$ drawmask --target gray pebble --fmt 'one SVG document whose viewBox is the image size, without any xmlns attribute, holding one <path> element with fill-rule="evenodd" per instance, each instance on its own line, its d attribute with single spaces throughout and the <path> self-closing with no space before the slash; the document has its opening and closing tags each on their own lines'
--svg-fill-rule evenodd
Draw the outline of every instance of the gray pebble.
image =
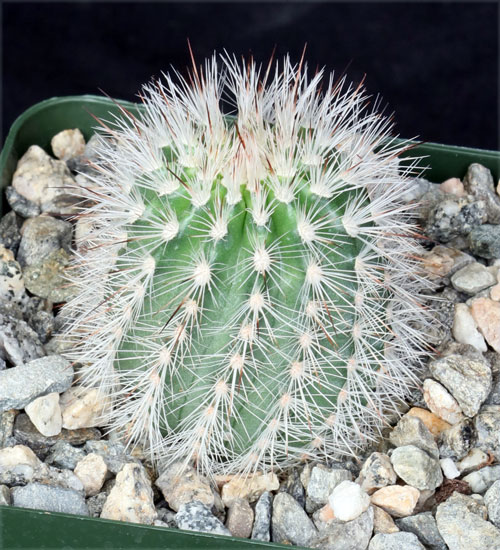
<svg viewBox="0 0 500 550">
<path fill-rule="evenodd" d="M 492 381 L 491 370 L 488 363 L 484 358 L 478 359 L 472 359 L 456 354 L 452 354 L 429 362 L 429 368 L 434 378 L 440 382 L 449 390 L 460 406 L 465 415 L 471 417 L 477 413 L 481 405 L 486 399 L 491 389 Z"/>
<path fill-rule="evenodd" d="M 469 167 L 463 181 L 465 190 L 472 196 L 485 202 L 488 219 L 486 220 L 491 224 L 500 224 L 500 198 L 495 192 L 494 180 L 490 170 L 478 163 L 472 163 Z"/>
<path fill-rule="evenodd" d="M 100 517 L 105 503 L 108 495 L 105 491 L 90 497 L 86 499 L 87 506 L 89 511 L 89 515 L 92 517 Z"/>
<path fill-rule="evenodd" d="M 395 428 L 391 432 L 389 437 L 392 444 L 397 447 L 409 445 L 413 445 L 425 451 L 432 457 L 438 458 L 439 454 L 438 448 L 433 436 L 429 430 L 419 418 L 405 414 L 400 420 Z"/>
<path fill-rule="evenodd" d="M 479 292 L 496 284 L 496 276 L 486 267 L 478 262 L 474 262 L 457 271 L 451 278 L 451 282 L 454 288 L 459 291 L 471 295 L 475 295 Z"/>
<path fill-rule="evenodd" d="M 483 258 L 489 259 L 500 258 L 500 226 L 498 225 L 485 224 L 475 228 L 468 234 L 468 244 L 472 253 Z"/>
<path fill-rule="evenodd" d="M 13 428 L 15 419 L 18 413 L 18 411 L 14 409 L 10 409 L 0 413 L 0 449 L 10 445 L 7 444 L 7 441 L 12 437 L 13 433 Z"/>
<path fill-rule="evenodd" d="M 11 493 L 9 488 L 5 485 L 0 485 L 0 506 L 9 506 L 11 503 Z"/>
<path fill-rule="evenodd" d="M 25 363 L 41 358 L 46 354 L 37 333 L 23 320 L 0 313 L 0 355 L 4 355 L 17 369 L 23 369 Z M 14 369 L 9 369 L 0 376 L 0 410 L 6 410 L 6 408 L 23 408 L 24 406 L 4 406 L 2 398 L 4 391 L 1 387 L 2 383 L 1 380 L 15 380 L 19 388 L 23 385 L 22 378 L 23 374 L 17 371 L 10 373 L 8 372 Z M 12 403 L 17 403 L 15 392 L 10 396 Z M 2 375 L 8 378 L 1 378 Z"/>
<path fill-rule="evenodd" d="M 252 539 L 266 542 L 270 542 L 270 533 L 272 509 L 272 495 L 269 491 L 265 491 L 257 501 L 254 512 L 254 522 L 251 537 Z"/>
<path fill-rule="evenodd" d="M 302 507 L 306 507 L 306 497 L 304 487 L 302 483 L 300 478 L 300 474 L 297 468 L 293 468 L 293 469 L 289 471 L 287 477 L 281 486 L 279 491 L 284 491 L 290 494 Z"/>
<path fill-rule="evenodd" d="M 440 457 L 445 458 L 451 458 L 454 460 L 459 460 L 465 457 L 476 442 L 476 431 L 474 426 L 474 422 L 470 419 L 465 419 L 440 433 L 437 441 L 439 449 Z"/>
<path fill-rule="evenodd" d="M 330 469 L 323 466 L 314 466 L 311 471 L 310 477 L 306 487 L 307 498 L 306 503 L 306 508 L 307 512 L 312 513 L 327 503 L 329 495 L 332 493 L 333 489 L 343 481 L 348 480 L 352 480 L 352 475 L 348 470 L 342 469 Z"/>
<path fill-rule="evenodd" d="M 436 518 L 438 530 L 448 546 L 450 550 L 499 550 L 500 530 L 496 529 L 493 525 L 474 512 L 468 504 L 467 499 L 455 492 L 452 496 L 438 506 L 436 514 Z"/>
<path fill-rule="evenodd" d="M 205 505 L 198 501 L 192 501 L 188 503 L 181 504 L 175 517 L 178 528 L 193 531 L 203 532 L 224 535 L 231 535 L 230 531 L 217 519 Z"/>
<path fill-rule="evenodd" d="M 8 369 L 0 372 L 0 410 L 4 411 L 12 408 L 21 409 L 38 397 L 53 392 L 61 393 L 70 387 L 73 379 L 73 368 L 69 362 L 60 356 L 54 355 L 34 360 L 19 366 Z"/>
<path fill-rule="evenodd" d="M 424 451 L 413 445 L 406 445 L 395 449 L 391 456 L 391 461 L 395 471 L 400 478 L 408 484 L 420 490 L 432 490 L 438 487 L 442 483 L 443 479 L 442 472 L 438 460 L 430 456 Z"/>
<path fill-rule="evenodd" d="M 31 201 L 17 192 L 11 185 L 6 188 L 6 195 L 7 201 L 10 206 L 15 213 L 24 218 L 37 217 L 40 213 L 40 207 L 35 203 Z"/>
<path fill-rule="evenodd" d="M 78 462 L 86 456 L 86 452 L 81 448 L 76 447 L 64 440 L 60 440 L 55 443 L 51 449 L 45 461 L 46 464 L 53 465 L 59 468 L 74 470 Z"/>
<path fill-rule="evenodd" d="M 333 520 L 321 526 L 317 525 L 320 532 L 319 536 L 312 541 L 311 547 L 326 550 L 334 549 L 337 550 L 365 550 L 368 546 L 373 531 L 374 517 L 373 507 L 371 505 L 368 509 L 355 519 L 350 521 L 345 521 Z"/>
<path fill-rule="evenodd" d="M 491 487 L 495 481 L 500 480 L 500 465 L 495 465 L 493 466 L 487 466 L 472 472 L 464 477 L 463 480 L 468 483 L 473 493 L 483 494 Z"/>
<path fill-rule="evenodd" d="M 413 533 L 405 532 L 396 532 L 398 533 L 384 534 L 380 533 L 375 535 L 372 539 L 369 545 L 369 550 L 425 550 L 425 548 L 419 541 L 417 537 Z"/>
<path fill-rule="evenodd" d="M 496 480 L 490 487 L 486 492 L 484 496 L 484 501 L 487 507 L 489 520 L 498 528 L 500 529 L 500 480 Z"/>
<path fill-rule="evenodd" d="M 233 536 L 243 538 L 247 538 L 251 536 L 254 518 L 254 512 L 249 503 L 246 499 L 236 499 L 231 502 L 228 508 L 226 522 L 226 526 Z"/>
<path fill-rule="evenodd" d="M 140 462 L 138 459 L 131 457 L 129 453 L 125 450 L 125 446 L 120 441 L 100 440 L 87 440 L 83 448 L 86 453 L 93 453 L 102 457 L 108 469 L 111 473 L 116 474 L 122 469 L 125 464 L 133 462 Z"/>
<path fill-rule="evenodd" d="M 29 446 L 41 460 L 45 459 L 50 450 L 57 441 L 62 440 L 74 445 L 81 445 L 90 439 L 94 440 L 102 436 L 97 428 L 85 428 L 74 430 L 62 429 L 58 435 L 54 436 L 44 436 L 37 430 L 27 415 L 21 412 L 16 418 L 14 424 L 14 436 L 17 442 Z"/>
<path fill-rule="evenodd" d="M 272 522 L 272 538 L 273 542 L 292 544 L 300 546 L 309 546 L 311 542 L 317 534 L 317 530 L 302 507 L 287 493 L 282 492 L 277 494 L 274 499 L 273 505 Z"/>
<path fill-rule="evenodd" d="M 414 533 L 421 543 L 431 550 L 447 550 L 447 546 L 437 528 L 436 521 L 430 511 L 398 519 L 395 522 L 401 531 Z"/>
<path fill-rule="evenodd" d="M 402 195 L 401 200 L 408 203 L 409 202 L 416 201 L 420 200 L 423 196 L 433 188 L 434 184 L 423 178 L 413 178 L 409 184 L 408 189 L 404 195 Z"/>
<path fill-rule="evenodd" d="M 496 405 L 487 405 L 482 408 L 480 412 L 475 418 L 475 427 L 477 435 L 477 447 L 486 452 L 491 452 L 499 462 L 500 460 L 500 406 Z"/>
<path fill-rule="evenodd" d="M 379 452 L 373 452 L 365 461 L 360 472 L 359 478 L 356 482 L 360 484 L 363 489 L 369 494 L 371 494 L 376 490 L 386 486 L 396 484 L 397 477 L 391 464 L 390 459 L 387 455 Z"/>
<path fill-rule="evenodd" d="M 21 222 L 14 211 L 10 211 L 0 219 L 0 243 L 6 248 L 11 250 L 16 256 L 21 238 L 20 230 Z"/>
<path fill-rule="evenodd" d="M 471 197 L 466 197 L 448 196 L 433 206 L 429 212 L 426 223 L 425 230 L 428 236 L 434 239 L 444 243 L 449 241 L 456 236 L 468 234 L 473 228 L 485 222 L 487 218 L 485 201 L 475 200 Z"/>
<path fill-rule="evenodd" d="M 30 265 L 39 264 L 53 252 L 63 247 L 66 252 L 70 252 L 72 233 L 72 225 L 68 222 L 46 215 L 42 215 L 25 221 L 21 229 L 22 237 L 19 247 L 17 259 L 21 266 L 25 267 Z"/>
<path fill-rule="evenodd" d="M 39 483 L 31 483 L 23 487 L 17 487 L 12 490 L 12 494 L 13 506 L 56 512 L 58 512 L 88 516 L 89 512 L 83 496 L 74 490 L 51 486 Z"/>
<path fill-rule="evenodd" d="M 493 352 L 486 352 L 484 356 L 488 362 L 489 362 L 492 374 L 492 388 L 484 404 L 485 405 L 500 405 L 500 354 L 492 351 Z"/>
</svg>

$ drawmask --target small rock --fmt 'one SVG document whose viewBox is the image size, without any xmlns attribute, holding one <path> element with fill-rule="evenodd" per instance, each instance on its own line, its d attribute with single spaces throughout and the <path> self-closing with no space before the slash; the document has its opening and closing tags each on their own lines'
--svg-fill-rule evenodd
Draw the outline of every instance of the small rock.
<svg viewBox="0 0 500 550">
<path fill-rule="evenodd" d="M 52 138 L 51 143 L 52 150 L 55 156 L 59 159 L 65 161 L 83 154 L 85 149 L 85 140 L 83 135 L 79 129 L 68 129 L 60 132 Z"/>
<path fill-rule="evenodd" d="M 471 252 L 475 255 L 483 258 L 490 259 L 500 258 L 500 225 L 495 225 L 485 224 L 475 228 L 468 234 L 468 244 Z"/>
<path fill-rule="evenodd" d="M 457 196 L 465 196 L 466 194 L 464 186 L 462 182 L 459 178 L 450 178 L 440 183 L 440 190 L 446 193 L 450 193 Z"/>
<path fill-rule="evenodd" d="M 447 194 L 442 194 L 444 200 L 439 200 L 430 210 L 428 214 L 425 229 L 428 236 L 443 243 L 449 241 L 456 236 L 467 235 L 473 228 L 486 222 L 487 216 L 485 203 L 481 200 L 474 200 L 473 197 L 458 197 Z"/>
<path fill-rule="evenodd" d="M 25 446 L 21 445 L 13 446 L 0 449 L 0 484 L 13 485 L 23 484 L 32 480 L 35 472 L 39 467 L 41 463 L 32 450 Z"/>
<path fill-rule="evenodd" d="M 269 491 L 265 491 L 258 500 L 255 506 L 255 515 L 251 537 L 252 539 L 266 542 L 270 542 L 270 533 L 272 510 L 272 495 Z"/>
<path fill-rule="evenodd" d="M 490 487 L 486 492 L 484 496 L 484 503 L 486 504 L 488 512 L 488 518 L 496 527 L 500 529 L 500 480 L 496 480 Z"/>
<path fill-rule="evenodd" d="M 493 466 L 484 467 L 469 474 L 463 478 L 464 482 L 468 483 L 472 491 L 479 494 L 485 493 L 493 484 L 495 481 L 500 480 L 500 465 Z"/>
<path fill-rule="evenodd" d="M 250 503 L 255 501 L 266 491 L 276 491 L 279 487 L 279 482 L 275 473 L 269 473 L 264 475 L 260 474 L 256 474 L 247 476 L 234 476 L 229 482 L 224 484 L 221 493 L 223 504 L 228 507 L 232 501 L 237 498 L 247 499 Z"/>
<path fill-rule="evenodd" d="M 340 483 L 333 491 L 328 500 L 336 518 L 342 521 L 350 521 L 358 517 L 370 507 L 370 499 L 368 495 L 357 483 L 347 480 Z"/>
<path fill-rule="evenodd" d="M 86 455 L 85 451 L 81 448 L 75 447 L 63 440 L 58 440 L 51 449 L 45 461 L 46 464 L 53 465 L 59 468 L 74 470 L 78 462 L 83 459 Z"/>
<path fill-rule="evenodd" d="M 76 491 L 84 496 L 84 488 L 81 481 L 72 471 L 63 469 L 62 470 L 42 463 L 38 469 L 34 473 L 32 482 L 39 482 L 48 485 L 56 486 Z"/>
<path fill-rule="evenodd" d="M 413 445 L 425 451 L 430 455 L 437 458 L 439 454 L 437 445 L 431 433 L 420 418 L 409 415 L 405 415 L 400 420 L 395 428 L 390 432 L 390 441 L 394 446 L 399 447 L 409 445 Z M 395 482 L 389 483 L 394 485 Z"/>
<path fill-rule="evenodd" d="M 481 450 L 482 449 L 474 448 L 458 463 L 457 467 L 461 474 L 467 474 L 484 466 L 487 465 L 489 459 L 488 454 Z"/>
<path fill-rule="evenodd" d="M 12 491 L 13 506 L 41 510 L 88 516 L 89 512 L 83 496 L 76 491 L 59 487 L 51 486 L 39 483 L 30 483 L 23 487 L 15 487 Z"/>
<path fill-rule="evenodd" d="M 500 303 L 487 298 L 476 298 L 471 305 L 471 313 L 486 341 L 496 352 L 500 352 Z"/>
<path fill-rule="evenodd" d="M 22 157 L 19 161 L 13 176 L 12 183 L 13 188 L 20 194 L 40 207 L 42 211 L 47 211 L 47 206 L 61 195 L 71 194 L 74 187 L 75 183 L 67 166 L 63 161 L 52 159 L 43 149 L 36 145 L 32 145 Z"/>
<path fill-rule="evenodd" d="M 456 493 L 438 506 L 436 514 L 436 520 L 438 529 L 445 542 L 448 546 L 450 550 L 498 550 L 500 538 L 500 530 L 496 529 L 493 525 L 476 514 L 471 511 L 464 501 L 465 497 Z"/>
<path fill-rule="evenodd" d="M 43 357 L 45 352 L 37 334 L 24 320 L 5 314 L 0 311 L 0 356 L 4 355 L 9 361 L 19 369 L 23 368 L 25 363 Z M 3 391 L 0 387 L 0 410 L 1 407 Z M 11 379 L 18 377 L 12 373 L 6 376 Z M 0 377 L 0 386 L 2 385 Z M 7 369 L 10 371 L 14 369 Z M 15 395 L 11 397 L 14 399 Z"/>
<path fill-rule="evenodd" d="M 438 445 L 441 457 L 446 458 L 451 458 L 455 460 L 459 460 L 466 456 L 469 451 L 476 441 L 476 431 L 473 422 L 469 419 L 464 419 L 447 430 L 443 431 L 438 438 Z"/>
<path fill-rule="evenodd" d="M 458 403 L 463 413 L 467 416 L 472 417 L 478 412 L 481 405 L 485 400 L 491 390 L 492 382 L 491 370 L 487 362 L 484 358 L 479 359 L 472 359 L 456 354 L 452 354 L 430 362 L 429 367 L 433 376 L 449 390 Z"/>
<path fill-rule="evenodd" d="M 0 245 L 12 251 L 16 256 L 21 238 L 20 229 L 21 224 L 20 220 L 14 211 L 10 211 L 0 219 Z"/>
<path fill-rule="evenodd" d="M 102 148 L 101 142 L 107 139 L 97 134 L 93 134 L 86 145 L 82 155 L 68 159 L 67 164 L 70 169 L 74 172 L 77 172 L 85 174 L 92 174 L 96 172 L 96 169 L 92 167 L 91 163 L 95 163 L 99 160 L 97 151 Z"/>
<path fill-rule="evenodd" d="M 483 451 L 492 453 L 495 458 L 500 462 L 500 406 L 490 405 L 483 407 L 480 412 L 475 418 L 475 426 L 477 437 L 477 441 L 476 446 Z"/>
<path fill-rule="evenodd" d="M 390 485 L 395 485 L 397 476 L 394 471 L 389 457 L 385 454 L 377 452 L 373 452 L 364 463 L 357 481 L 366 492 L 370 495 L 377 489 Z"/>
<path fill-rule="evenodd" d="M 51 447 L 58 441 L 62 440 L 74 445 L 83 445 L 87 440 L 100 438 L 101 434 L 97 429 L 92 428 L 88 429 L 72 430 L 62 429 L 58 435 L 49 437 L 42 435 L 35 427 L 26 414 L 22 413 L 17 415 L 14 424 L 14 436 L 18 442 L 28 445 L 40 457 L 45 457 L 48 453 Z"/>
<path fill-rule="evenodd" d="M 308 546 L 318 533 L 313 524 L 302 507 L 287 493 L 277 493 L 274 499 L 272 517 L 272 538 L 273 542 L 292 544 L 300 546 Z"/>
<path fill-rule="evenodd" d="M 21 217 L 24 218 L 36 217 L 36 216 L 40 215 L 41 210 L 39 205 L 29 200 L 25 197 L 16 191 L 13 186 L 8 186 L 5 190 L 7 201 L 12 210 Z"/>
<path fill-rule="evenodd" d="M 424 380 L 424 390 L 423 397 L 430 410 L 439 417 L 452 425 L 460 422 L 463 417 L 462 412 L 457 402 L 443 386 L 434 380 L 427 378 L 429 379 Z"/>
<path fill-rule="evenodd" d="M 368 546 L 373 529 L 374 519 L 373 507 L 371 505 L 368 509 L 354 520 L 345 522 L 335 519 L 327 524 L 321 526 L 319 535 L 310 543 L 312 548 L 318 548 L 324 550 L 335 548 L 335 550 L 365 550 Z"/>
<path fill-rule="evenodd" d="M 282 483 L 280 487 L 280 491 L 284 491 L 290 494 L 302 507 L 306 507 L 306 499 L 305 490 L 300 478 L 300 474 L 298 468 L 293 468 L 291 471 L 290 469 L 286 478 Z"/>
<path fill-rule="evenodd" d="M 11 504 L 11 496 L 10 489 L 5 485 L 0 485 L 0 506 L 10 506 Z"/>
<path fill-rule="evenodd" d="M 456 290 L 466 293 L 470 295 L 474 295 L 483 290 L 497 283 L 496 277 L 488 268 L 478 262 L 474 262 L 465 266 L 454 274 L 451 278 L 451 283 Z"/>
<path fill-rule="evenodd" d="M 417 201 L 420 199 L 433 188 L 434 184 L 423 178 L 413 178 L 406 192 L 401 198 L 404 202 L 408 203 L 413 201 Z"/>
<path fill-rule="evenodd" d="M 11 409 L 6 411 L 0 412 L 0 449 L 4 447 L 9 446 L 8 441 L 12 437 L 13 433 L 13 428 L 15 419 L 18 413 L 18 411 L 14 409 Z"/>
<path fill-rule="evenodd" d="M 413 407 L 405 414 L 409 416 L 414 416 L 420 419 L 425 425 L 434 437 L 436 437 L 443 431 L 451 427 L 451 425 L 443 420 L 433 413 L 425 409 L 417 407 Z"/>
<path fill-rule="evenodd" d="M 192 501 L 181 504 L 179 510 L 175 516 L 178 528 L 186 530 L 231 536 L 230 531 L 218 520 L 204 504 L 198 501 Z"/>
<path fill-rule="evenodd" d="M 328 497 L 337 486 L 343 481 L 352 479 L 351 473 L 347 470 L 343 469 L 330 469 L 321 465 L 312 467 L 309 479 L 305 486 L 307 495 L 306 510 L 310 513 L 312 513 L 328 502 Z"/>
<path fill-rule="evenodd" d="M 34 400 L 24 408 L 31 421 L 41 434 L 49 437 L 59 434 L 62 428 L 62 423 L 61 410 L 59 404 L 59 394 L 55 392 L 39 397 Z"/>
<path fill-rule="evenodd" d="M 437 245 L 423 257 L 423 266 L 427 273 L 433 278 L 441 279 L 442 278 L 451 276 L 458 271 L 474 261 L 473 257 L 453 248 L 441 245 Z"/>
<path fill-rule="evenodd" d="M 21 229 L 22 238 L 19 246 L 19 250 L 17 258 L 20 265 L 24 267 L 37 264 L 48 258 L 52 253 L 62 248 L 69 253 L 70 251 L 72 235 L 72 225 L 68 222 L 47 215 L 43 215 L 34 218 L 30 218 L 25 221 Z"/>
<path fill-rule="evenodd" d="M 169 505 L 173 510 L 178 511 L 182 504 L 194 501 L 200 502 L 210 508 L 214 505 L 215 501 L 214 494 L 207 479 L 197 473 L 195 469 L 180 462 L 173 464 L 161 473 L 160 477 L 156 480 L 155 485 L 160 489 Z M 237 498 L 231 500 L 231 502 Z"/>
<path fill-rule="evenodd" d="M 58 249 L 50 254 L 47 258 L 40 262 L 26 267 L 23 272 L 24 280 L 26 288 L 33 294 L 40 297 L 45 298 L 55 303 L 67 302 L 75 293 L 74 287 L 66 280 L 65 275 L 67 267 L 70 263 L 71 257 L 64 249 Z"/>
<path fill-rule="evenodd" d="M 406 445 L 395 449 L 390 457 L 395 471 L 401 479 L 410 485 L 420 490 L 428 489 L 432 490 L 439 486 L 443 480 L 441 469 L 438 460 L 430 456 L 423 450 L 413 445 Z"/>
<path fill-rule="evenodd" d="M 478 163 L 472 163 L 469 167 L 465 176 L 463 184 L 465 189 L 469 195 L 481 200 L 486 204 L 487 220 L 490 224 L 500 224 L 500 199 L 495 193 L 494 181 L 490 170 Z"/>
<path fill-rule="evenodd" d="M 117 475 L 115 485 L 111 491 L 105 503 L 101 514 L 101 518 L 122 521 L 126 521 L 151 525 L 156 518 L 156 512 L 153 500 L 153 492 L 147 475 L 143 467 L 134 463 L 130 463 L 125 465 Z"/>
<path fill-rule="evenodd" d="M 399 529 L 391 516 L 386 511 L 381 508 L 372 505 L 374 512 L 374 523 L 373 530 L 374 534 L 380 533 L 391 534 L 389 533 L 399 532 Z"/>
<path fill-rule="evenodd" d="M 438 530 L 436 522 L 431 512 L 426 512 L 411 516 L 410 516 L 396 520 L 396 524 L 402 531 L 412 533 L 417 536 L 418 540 L 430 550 L 447 550 L 447 547 Z"/>
<path fill-rule="evenodd" d="M 74 471 L 75 475 L 82 481 L 86 496 L 94 496 L 99 493 L 104 483 L 108 470 L 103 458 L 99 455 L 92 453 L 87 455 L 81 460 L 77 464 Z"/>
<path fill-rule="evenodd" d="M 440 465 L 444 475 L 448 479 L 454 479 L 460 476 L 460 472 L 455 463 L 451 458 L 444 458 L 440 460 Z"/>
<path fill-rule="evenodd" d="M 56 355 L 39 358 L 19 366 L 0 371 L 0 410 L 2 411 L 14 408 L 21 409 L 38 397 L 49 393 L 65 391 L 71 385 L 73 378 L 73 369 L 68 360 Z"/>
<path fill-rule="evenodd" d="M 414 487 L 408 486 L 392 485 L 377 490 L 371 497 L 372 504 L 380 507 L 387 511 L 391 516 L 398 517 L 402 517 L 411 515 L 418 501 L 420 495 L 420 491 Z"/>
<path fill-rule="evenodd" d="M 403 532 L 397 532 L 399 533 L 385 534 L 376 534 L 369 543 L 369 550 L 425 550 L 425 548 L 419 541 L 417 537 L 413 533 Z"/>
<path fill-rule="evenodd" d="M 13 302 L 22 307 L 27 301 L 26 293 L 20 265 L 14 258 L 13 252 L 0 244 L 0 300 L 4 302 Z"/>
<path fill-rule="evenodd" d="M 226 522 L 226 526 L 233 536 L 243 538 L 247 538 L 251 536 L 254 517 L 254 513 L 247 500 L 237 499 L 232 502 L 228 509 Z"/>
<path fill-rule="evenodd" d="M 483 336 L 479 331 L 476 323 L 467 305 L 463 303 L 455 304 L 455 312 L 452 329 L 452 333 L 456 341 L 460 343 L 472 345 L 476 349 L 481 352 L 487 351 L 487 346 Z"/>
<path fill-rule="evenodd" d="M 124 445 L 120 441 L 100 440 L 95 441 L 90 438 L 85 443 L 84 450 L 88 453 L 93 453 L 97 454 L 103 458 L 109 471 L 115 475 L 128 463 L 134 462 L 135 459 L 127 452 Z"/>
<path fill-rule="evenodd" d="M 95 427 L 103 424 L 103 415 L 109 411 L 110 404 L 108 399 L 96 388 L 86 388 L 79 386 L 73 386 L 63 393 L 60 399 L 63 427 L 72 430 L 83 428 Z"/>
<path fill-rule="evenodd" d="M 89 516 L 99 518 L 100 516 L 106 500 L 109 494 L 102 492 L 97 495 L 87 498 L 86 500 L 89 511 Z"/>
</svg>

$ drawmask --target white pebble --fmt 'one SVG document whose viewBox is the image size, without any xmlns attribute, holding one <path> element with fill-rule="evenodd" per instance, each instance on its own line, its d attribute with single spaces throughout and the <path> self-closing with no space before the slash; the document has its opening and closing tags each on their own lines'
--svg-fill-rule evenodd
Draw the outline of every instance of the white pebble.
<svg viewBox="0 0 500 550">
<path fill-rule="evenodd" d="M 85 141 L 84 137 L 79 129 L 68 129 L 58 133 L 52 138 L 51 143 L 52 150 L 55 156 L 60 159 L 65 161 L 69 159 L 83 154 L 85 147 Z"/>
<path fill-rule="evenodd" d="M 477 325 L 471 314 L 468 306 L 464 303 L 459 303 L 455 305 L 455 310 L 452 328 L 452 332 L 454 337 L 457 342 L 471 345 L 481 352 L 487 352 L 487 347 L 484 338 L 478 330 Z"/>
<path fill-rule="evenodd" d="M 448 479 L 454 479 L 460 476 L 460 472 L 454 462 L 451 458 L 445 458 L 440 460 L 440 465 L 444 475 Z"/>
<path fill-rule="evenodd" d="M 62 426 L 62 419 L 58 393 L 54 392 L 35 399 L 25 407 L 25 411 L 33 424 L 42 435 L 49 437 L 57 435 L 61 432 Z"/>
<path fill-rule="evenodd" d="M 346 480 L 339 484 L 333 491 L 329 498 L 329 503 L 337 519 L 344 521 L 350 521 L 360 516 L 363 512 L 367 510 L 370 504 L 370 498 L 364 490 L 357 483 Z"/>
<path fill-rule="evenodd" d="M 86 496 L 93 496 L 98 494 L 103 485 L 108 470 L 103 458 L 99 454 L 91 453 L 78 462 L 74 470 L 75 475 L 80 479 L 85 490 Z"/>
<path fill-rule="evenodd" d="M 455 424 L 462 420 L 463 416 L 462 412 L 457 402 L 443 386 L 437 382 L 431 379 L 426 379 L 424 382 L 424 391 L 423 396 L 426 403 L 430 410 L 440 418 L 451 424 Z"/>
</svg>

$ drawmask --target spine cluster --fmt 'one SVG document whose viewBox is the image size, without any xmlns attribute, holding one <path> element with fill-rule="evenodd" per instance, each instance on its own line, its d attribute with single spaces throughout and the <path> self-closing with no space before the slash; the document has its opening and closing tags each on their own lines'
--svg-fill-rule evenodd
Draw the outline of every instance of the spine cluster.
<svg viewBox="0 0 500 550">
<path fill-rule="evenodd" d="M 143 87 L 143 113 L 136 117 L 123 110 L 120 117 L 103 123 L 98 164 L 81 192 L 82 210 L 77 223 L 77 254 L 71 282 L 77 289 L 76 297 L 62 308 L 70 359 L 82 364 L 83 383 L 100 388 L 114 403 L 107 422 L 133 442 L 147 444 L 155 458 L 195 463 L 204 473 L 243 472 L 284 466 L 302 460 L 356 452 L 377 435 L 387 413 L 397 408 L 415 382 L 426 338 L 414 325 L 428 323 L 422 301 L 428 284 L 420 273 L 420 253 L 410 207 L 401 200 L 409 186 L 414 162 L 401 169 L 398 156 L 407 146 L 389 138 L 393 123 L 371 106 L 362 85 L 356 87 L 318 72 L 311 77 L 302 62 L 295 66 L 289 60 L 263 67 L 224 55 L 219 65 L 214 57 L 184 79 L 177 74 Z M 233 107 L 229 116 L 223 112 L 224 103 Z"/>
</svg>

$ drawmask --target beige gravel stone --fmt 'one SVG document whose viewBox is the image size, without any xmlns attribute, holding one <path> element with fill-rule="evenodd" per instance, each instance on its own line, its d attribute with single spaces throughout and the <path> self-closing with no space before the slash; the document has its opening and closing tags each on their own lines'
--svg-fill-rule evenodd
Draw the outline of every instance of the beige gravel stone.
<svg viewBox="0 0 500 550">
<path fill-rule="evenodd" d="M 225 506 L 229 506 L 234 499 L 238 498 L 242 498 L 252 502 L 256 501 L 265 491 L 276 491 L 279 487 L 279 481 L 275 473 L 269 473 L 264 475 L 260 474 L 256 474 L 247 476 L 237 476 L 233 478 L 222 487 L 222 500 Z"/>
<path fill-rule="evenodd" d="M 99 493 L 105 481 L 108 470 L 103 458 L 99 454 L 91 453 L 78 462 L 74 470 L 75 475 L 81 480 L 87 497 L 95 495 Z"/>
<path fill-rule="evenodd" d="M 483 336 L 479 331 L 476 323 L 468 307 L 465 303 L 457 303 L 455 306 L 455 310 L 452 328 L 452 333 L 456 341 L 460 343 L 473 345 L 472 346 L 476 349 L 481 352 L 487 351 L 487 347 Z"/>
<path fill-rule="evenodd" d="M 464 186 L 462 182 L 459 178 L 449 178 L 440 184 L 440 190 L 447 193 L 450 193 L 457 196 L 465 196 L 466 194 Z"/>
<path fill-rule="evenodd" d="M 75 386 L 70 388 L 61 395 L 60 401 L 63 423 L 64 428 L 72 430 L 100 426 L 102 422 L 101 416 L 105 413 L 109 404 L 108 400 L 95 388 L 84 388 L 79 386 Z"/>
<path fill-rule="evenodd" d="M 418 501 L 420 494 L 419 490 L 408 485 L 392 485 L 377 490 L 371 497 L 371 503 L 382 508 L 394 517 L 403 517 L 411 515 Z"/>
<path fill-rule="evenodd" d="M 487 342 L 496 352 L 500 352 L 500 303 L 487 298 L 478 298 L 473 300 L 471 306 L 471 312 L 480 330 Z"/>
<path fill-rule="evenodd" d="M 62 418 L 58 393 L 54 392 L 38 398 L 26 405 L 25 410 L 31 421 L 40 433 L 48 437 L 57 435 L 61 432 L 62 426 Z"/>
<path fill-rule="evenodd" d="M 25 465 L 30 466 L 34 470 L 39 467 L 42 463 L 29 447 L 22 445 L 16 445 L 16 446 L 0 449 L 0 472 L 10 470 L 19 465 Z"/>
<path fill-rule="evenodd" d="M 79 129 L 68 129 L 60 132 L 52 138 L 51 143 L 52 150 L 55 156 L 60 159 L 66 161 L 72 158 L 83 154 L 85 147 L 85 140 L 83 135 Z"/>
<path fill-rule="evenodd" d="M 451 424 L 443 420 L 433 413 L 425 409 L 418 407 L 412 407 L 406 414 L 410 416 L 415 416 L 421 419 L 426 426 L 434 437 L 436 437 L 442 432 L 446 430 L 451 427 Z"/>
<path fill-rule="evenodd" d="M 390 514 L 381 508 L 373 505 L 374 517 L 374 527 L 373 525 L 374 534 L 381 533 L 388 534 L 398 532 L 400 531 Z"/>
<path fill-rule="evenodd" d="M 252 532 L 254 513 L 248 501 L 241 499 L 235 499 L 228 509 L 226 522 L 226 526 L 234 537 L 249 538 Z"/>
<path fill-rule="evenodd" d="M 449 392 L 439 383 L 431 379 L 426 379 L 424 382 L 424 392 L 423 394 L 424 400 L 431 411 L 439 417 L 453 425 L 459 422 L 463 419 L 463 414 L 457 402 Z"/>
</svg>

